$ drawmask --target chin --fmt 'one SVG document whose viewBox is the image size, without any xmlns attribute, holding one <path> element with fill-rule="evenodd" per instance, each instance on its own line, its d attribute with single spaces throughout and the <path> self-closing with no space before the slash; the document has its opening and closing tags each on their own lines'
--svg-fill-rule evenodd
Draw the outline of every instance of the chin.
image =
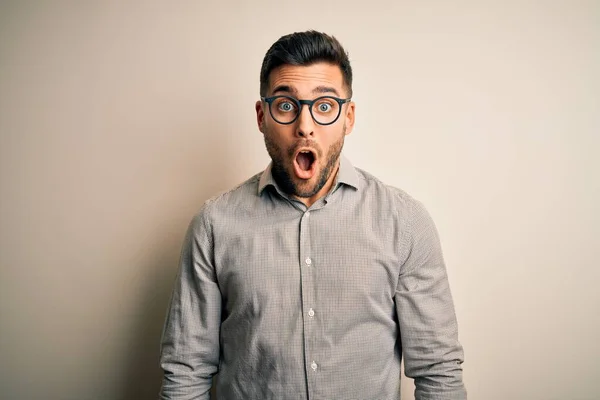
<svg viewBox="0 0 600 400">
<path fill-rule="evenodd" d="M 314 175 L 310 180 L 306 181 L 302 180 L 300 182 L 296 181 L 295 188 L 296 196 L 300 197 L 307 198 L 314 196 L 322 188 L 318 187 L 319 177 Z"/>
</svg>

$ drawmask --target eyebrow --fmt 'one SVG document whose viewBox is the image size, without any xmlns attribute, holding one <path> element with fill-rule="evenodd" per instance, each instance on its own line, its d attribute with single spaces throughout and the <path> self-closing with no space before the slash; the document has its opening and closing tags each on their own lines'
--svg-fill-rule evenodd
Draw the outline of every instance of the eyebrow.
<svg viewBox="0 0 600 400">
<path fill-rule="evenodd" d="M 332 93 L 339 97 L 340 95 L 336 89 L 332 87 L 326 86 L 319 86 L 314 89 L 313 88 L 313 93 Z"/>
<path fill-rule="evenodd" d="M 329 86 L 318 86 L 312 90 L 312 93 L 319 94 L 332 93 L 339 97 L 340 95 L 338 91 L 334 88 Z M 279 92 L 283 92 L 292 94 L 296 95 L 298 90 L 288 85 L 280 85 L 275 87 L 272 93 L 275 94 Z"/>
<path fill-rule="evenodd" d="M 280 86 L 275 87 L 273 91 L 273 95 L 274 94 L 278 92 L 283 92 L 295 94 L 298 92 L 293 88 L 287 85 L 278 85 Z"/>
</svg>

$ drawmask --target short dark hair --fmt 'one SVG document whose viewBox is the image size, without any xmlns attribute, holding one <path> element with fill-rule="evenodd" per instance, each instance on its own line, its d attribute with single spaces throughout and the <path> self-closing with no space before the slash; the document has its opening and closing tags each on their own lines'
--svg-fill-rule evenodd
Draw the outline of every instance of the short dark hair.
<svg viewBox="0 0 600 400">
<path fill-rule="evenodd" d="M 339 66 L 342 73 L 345 85 L 348 91 L 348 97 L 352 97 L 352 71 L 348 55 L 339 41 L 335 37 L 313 30 L 302 32 L 297 32 L 283 36 L 272 45 L 267 52 L 263 60 L 260 75 L 260 92 L 261 96 L 266 96 L 269 83 L 269 75 L 276 68 L 283 65 L 308 66 L 318 62 L 327 62 Z"/>
</svg>

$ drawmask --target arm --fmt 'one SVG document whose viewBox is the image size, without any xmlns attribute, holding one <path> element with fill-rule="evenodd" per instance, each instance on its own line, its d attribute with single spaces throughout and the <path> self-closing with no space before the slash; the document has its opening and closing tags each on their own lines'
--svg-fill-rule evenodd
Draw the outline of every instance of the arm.
<svg viewBox="0 0 600 400">
<path fill-rule="evenodd" d="M 180 265 L 162 336 L 160 365 L 164 372 L 160 400 L 209 400 L 213 375 L 218 371 L 219 357 L 219 339 L 221 312 L 221 297 L 213 264 L 213 245 L 211 228 L 206 219 L 205 208 L 191 222 L 186 236 L 181 255 Z"/>
<path fill-rule="evenodd" d="M 406 244 L 408 251 L 405 261 L 400 271 L 395 297 L 406 375 L 415 380 L 415 400 L 463 400 L 467 398 L 466 391 L 462 381 L 462 373 L 463 351 L 458 339 L 456 316 L 437 230 L 429 214 L 419 202 L 412 202 L 409 214 L 409 236 Z"/>
</svg>

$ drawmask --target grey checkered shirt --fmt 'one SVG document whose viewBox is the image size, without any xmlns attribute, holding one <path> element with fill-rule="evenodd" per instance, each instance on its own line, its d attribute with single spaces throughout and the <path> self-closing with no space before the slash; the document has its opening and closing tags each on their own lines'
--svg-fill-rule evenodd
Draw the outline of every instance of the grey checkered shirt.
<svg viewBox="0 0 600 400">
<path fill-rule="evenodd" d="M 207 201 L 191 223 L 182 251 L 180 266 L 163 334 L 161 360 L 164 375 L 160 398 L 166 400 L 209 399 L 212 377 L 218 372 L 217 393 L 218 399 L 311 399 L 400 399 L 400 363 L 403 355 L 406 375 L 415 379 L 417 400 L 467 399 L 462 377 L 463 350 L 457 339 L 457 322 L 438 236 L 433 222 L 422 204 L 401 190 L 387 186 L 371 175 L 354 167 L 342 156 L 335 184 L 330 192 L 309 208 L 283 193 L 272 178 L 270 166 L 233 190 Z"/>
</svg>

